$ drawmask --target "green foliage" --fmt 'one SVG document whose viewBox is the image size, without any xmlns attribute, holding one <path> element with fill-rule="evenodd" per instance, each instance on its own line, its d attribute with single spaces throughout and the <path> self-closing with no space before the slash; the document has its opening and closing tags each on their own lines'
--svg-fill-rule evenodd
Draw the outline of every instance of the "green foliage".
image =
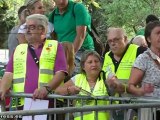
<svg viewBox="0 0 160 120">
<path fill-rule="evenodd" d="M 18 18 L 17 15 L 18 17 L 17 11 L 18 13 L 18 10 L 20 7 L 21 6 L 25 3 L 24 2 L 23 0 L 7 0 L 7 5 L 8 3 L 9 9 L 7 11 L 6 18 L 13 17 L 15 18 L 15 21 L 13 22 L 17 22 Z"/>
<path fill-rule="evenodd" d="M 17 21 L 17 12 L 18 8 L 22 5 L 22 1 L 20 0 L 0 0 L 0 29 L 1 27 L 0 32 L 0 48 L 1 48 L 5 47 L 3 45 L 4 43 L 7 39 L 9 34 L 8 34 L 12 27 L 16 25 L 15 24 Z"/>
<path fill-rule="evenodd" d="M 102 8 L 106 11 L 104 12 L 103 16 L 107 19 L 106 23 L 107 21 L 108 26 L 117 26 L 125 28 L 129 34 L 133 35 L 140 27 L 144 27 L 145 25 L 145 19 L 148 14 L 152 14 L 159 15 L 160 11 L 159 7 L 160 3 L 160 1 L 152 0 L 107 0 L 109 1 L 104 0 L 100 0 L 101 2 L 102 3 L 106 2 L 106 4 L 102 4 Z"/>
<path fill-rule="evenodd" d="M 6 38 L 6 34 L 5 33 L 7 30 L 6 25 L 7 25 L 5 21 L 5 17 L 6 11 L 8 8 L 8 6 L 6 2 L 2 0 L 1 2 L 0 0 L 0 29 L 1 27 L 0 32 L 0 48 L 4 47 L 3 46 L 3 42 L 4 42 Z"/>
<path fill-rule="evenodd" d="M 145 26 L 145 20 L 146 16 L 150 14 L 154 14 L 158 16 L 160 15 L 160 0 L 73 0 L 79 2 L 83 2 L 88 8 L 91 12 L 93 22 L 97 29 L 100 34 L 102 41 L 105 41 L 105 32 L 107 28 L 107 27 L 114 26 L 112 27 L 117 26 L 125 28 L 129 36 L 132 37 L 134 36 L 136 31 L 141 28 Z M 19 7 L 23 5 L 25 0 L 0 0 L 0 22 L 1 28 L 5 28 L 7 30 L 0 30 L 7 33 L 17 22 L 17 12 Z M 47 3 L 51 4 L 53 3 L 48 3 L 53 0 L 43 0 Z M 0 41 L 2 38 L 1 36 Z"/>
</svg>

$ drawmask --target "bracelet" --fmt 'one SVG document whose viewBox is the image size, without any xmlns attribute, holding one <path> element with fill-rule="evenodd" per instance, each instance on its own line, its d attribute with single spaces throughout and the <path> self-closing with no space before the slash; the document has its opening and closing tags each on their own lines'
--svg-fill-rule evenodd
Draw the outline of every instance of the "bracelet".
<svg viewBox="0 0 160 120">
<path fill-rule="evenodd" d="M 68 88 L 67 86 L 67 91 L 68 95 L 71 95 L 70 89 L 69 91 L 70 85 Z"/>
<path fill-rule="evenodd" d="M 52 94 L 53 93 L 52 89 L 48 86 L 42 86 L 45 87 L 48 93 L 48 94 Z"/>
</svg>

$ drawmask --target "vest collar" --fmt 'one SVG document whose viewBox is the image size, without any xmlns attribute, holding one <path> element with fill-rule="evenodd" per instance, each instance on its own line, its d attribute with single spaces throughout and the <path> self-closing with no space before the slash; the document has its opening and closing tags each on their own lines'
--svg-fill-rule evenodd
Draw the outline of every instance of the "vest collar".
<svg viewBox="0 0 160 120">
<path fill-rule="evenodd" d="M 44 42 L 40 44 L 39 44 L 38 48 L 42 48 L 43 47 L 46 40 L 45 38 L 44 41 Z M 29 44 L 29 46 L 33 49 L 35 49 L 33 45 Z"/>
</svg>

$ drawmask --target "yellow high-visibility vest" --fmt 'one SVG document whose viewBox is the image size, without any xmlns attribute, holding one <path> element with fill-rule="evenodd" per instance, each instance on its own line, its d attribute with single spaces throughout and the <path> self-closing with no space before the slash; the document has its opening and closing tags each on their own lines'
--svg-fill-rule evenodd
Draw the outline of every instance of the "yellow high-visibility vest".
<svg viewBox="0 0 160 120">
<path fill-rule="evenodd" d="M 93 95 L 96 96 L 108 96 L 108 95 L 103 79 L 103 78 L 101 74 L 101 79 L 97 79 L 96 85 L 95 86 L 92 92 Z M 75 85 L 80 87 L 85 90 L 89 92 L 91 92 L 90 87 L 85 75 L 83 74 L 79 74 L 75 76 Z M 76 106 L 79 107 L 93 106 L 96 105 L 96 104 L 95 100 L 87 100 L 83 101 L 83 106 L 80 100 L 77 100 L 76 102 Z M 96 116 L 96 112 L 94 111 L 90 111 L 88 112 L 83 112 L 83 120 L 94 120 Z M 109 120 L 110 116 L 110 115 L 109 111 L 98 111 L 98 120 Z M 105 100 L 97 100 L 97 106 L 98 105 L 108 105 L 109 103 L 109 101 Z M 76 112 L 75 114 L 74 112 L 74 120 L 81 120 L 81 114 L 80 112 Z M 81 95 L 87 95 L 82 92 L 78 93 Z"/>
<path fill-rule="evenodd" d="M 116 75 L 118 79 L 123 80 L 121 81 L 126 82 L 129 78 L 132 66 L 136 58 L 137 52 L 137 50 L 138 46 L 133 44 L 130 44 L 127 50 L 120 63 L 116 72 L 116 73 L 115 72 L 115 67 L 110 56 L 109 55 L 110 52 L 107 52 L 105 55 L 104 63 L 103 65 L 103 69 L 104 71 L 109 73 L 109 72 L 115 73 L 115 76 Z"/>
<path fill-rule="evenodd" d="M 46 40 L 43 47 L 40 57 L 39 62 L 39 71 L 38 84 L 38 88 L 39 88 L 48 84 L 53 78 L 53 73 L 55 61 L 56 56 L 57 52 L 58 42 L 54 40 Z M 28 50 L 28 44 L 21 44 L 17 46 L 14 53 L 13 66 L 13 92 L 20 93 L 20 92 L 24 92 L 24 90 L 26 75 L 27 56 Z M 14 102 L 15 100 L 12 101 L 13 105 L 12 104 L 13 108 L 15 105 L 17 106 L 22 106 L 24 103 L 24 99 L 20 98 L 18 98 L 18 102 L 15 102 Z M 18 103 L 18 105 L 17 104 Z"/>
</svg>

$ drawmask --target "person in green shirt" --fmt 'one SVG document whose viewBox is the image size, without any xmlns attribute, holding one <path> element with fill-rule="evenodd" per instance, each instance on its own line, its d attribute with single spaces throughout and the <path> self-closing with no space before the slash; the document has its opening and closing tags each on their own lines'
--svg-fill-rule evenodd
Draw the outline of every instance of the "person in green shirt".
<svg viewBox="0 0 160 120">
<path fill-rule="evenodd" d="M 151 14 L 147 16 L 145 20 L 146 20 L 146 25 L 151 22 L 155 21 L 159 21 L 159 18 L 156 16 L 152 14 Z M 137 35 L 144 35 L 144 28 L 142 28 L 138 30 L 136 34 Z"/>
<path fill-rule="evenodd" d="M 85 6 L 81 3 L 76 2 L 76 3 L 70 0 L 65 0 L 61 1 L 59 0 L 55 0 L 56 6 L 57 6 L 54 11 L 50 14 L 49 19 L 50 22 L 53 23 L 54 27 L 54 32 L 56 33 L 57 39 L 60 43 L 61 42 L 67 41 L 73 43 L 74 46 L 74 50 L 76 54 L 75 58 L 76 66 L 79 69 L 79 63 L 81 58 L 81 54 L 86 50 L 94 50 L 94 45 L 92 37 L 91 37 L 87 31 L 87 26 L 88 28 L 91 24 L 91 17 L 88 12 L 88 11 Z M 54 19 L 51 18 L 54 16 Z M 76 68 L 77 73 L 79 70 L 77 72 L 77 69 Z"/>
</svg>

